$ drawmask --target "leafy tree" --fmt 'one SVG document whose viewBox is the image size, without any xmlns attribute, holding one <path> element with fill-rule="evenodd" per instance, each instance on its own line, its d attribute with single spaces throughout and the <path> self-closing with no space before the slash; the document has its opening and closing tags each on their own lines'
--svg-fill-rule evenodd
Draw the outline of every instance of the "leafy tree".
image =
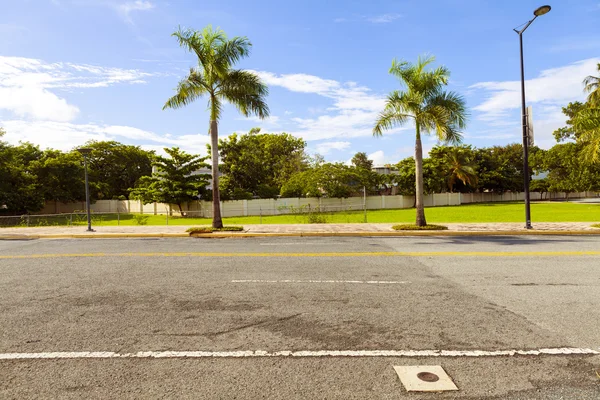
<svg viewBox="0 0 600 400">
<path fill-rule="evenodd" d="M 316 154 L 307 157 L 308 159 L 308 166 L 312 168 L 320 166 L 326 163 L 325 157 L 320 154 L 316 153 Z"/>
<path fill-rule="evenodd" d="M 220 188 L 224 198 L 239 199 L 234 193 L 236 189 L 244 198 L 256 196 L 263 198 L 275 198 L 280 193 L 281 187 L 293 174 L 306 169 L 307 165 L 304 149 L 306 144 L 303 140 L 284 133 L 278 134 L 259 133 L 260 129 L 253 129 L 247 134 L 239 136 L 235 134 L 219 141 L 219 150 L 221 157 L 221 170 L 227 178 L 221 181 Z"/>
<path fill-rule="evenodd" d="M 207 185 L 209 175 L 195 173 L 202 168 L 208 168 L 209 164 L 204 162 L 209 158 L 188 154 L 177 147 L 163 149 L 171 157 L 156 156 L 154 163 L 155 171 L 151 176 L 146 176 L 141 178 L 136 188 L 131 189 L 131 198 L 141 200 L 145 204 L 156 202 L 171 204 L 176 204 L 183 216 L 182 204 L 188 202 L 196 200 L 201 196 Z"/>
<path fill-rule="evenodd" d="M 581 156 L 581 147 L 575 143 L 557 144 L 546 152 L 544 167 L 548 172 L 548 190 L 552 192 L 565 192 L 568 194 L 574 192 L 597 190 L 600 188 L 600 166 L 596 164 L 588 164 Z"/>
<path fill-rule="evenodd" d="M 434 61 L 434 57 L 418 58 L 416 65 L 405 61 L 393 61 L 390 73 L 399 79 L 405 90 L 392 92 L 388 97 L 385 109 L 380 115 L 373 130 L 374 136 L 381 136 L 384 131 L 399 125 L 403 125 L 410 121 L 414 122 L 416 134 L 415 147 L 416 192 L 416 226 L 426 226 L 423 198 L 424 192 L 423 174 L 423 159 L 421 137 L 421 133 L 425 134 L 434 132 L 441 142 L 458 143 L 462 140 L 460 130 L 465 128 L 467 114 L 464 99 L 454 92 L 448 92 L 443 89 L 448 83 L 450 73 L 446 67 L 439 67 L 433 70 L 426 70 L 427 66 Z"/>
<path fill-rule="evenodd" d="M 360 186 L 365 187 L 367 190 L 368 194 L 373 194 L 378 193 L 379 186 L 384 183 L 384 175 L 381 175 L 372 170 L 373 166 L 373 161 L 368 159 L 367 153 L 359 152 L 354 155 L 351 161 L 355 168 L 355 172 L 359 182 Z"/>
<path fill-rule="evenodd" d="M 554 136 L 557 142 L 562 142 L 568 140 L 577 140 L 581 133 L 576 131 L 574 125 L 573 127 L 575 117 L 583 110 L 588 108 L 588 104 L 579 102 L 570 102 L 567 106 L 562 108 L 563 114 L 569 118 L 566 122 L 567 126 L 558 129 L 553 132 L 553 136 Z"/>
<path fill-rule="evenodd" d="M 544 194 L 549 192 L 550 188 L 550 184 L 547 178 L 544 178 L 540 179 L 535 179 L 531 181 L 530 186 L 530 191 L 533 192 L 537 192 L 541 194 L 541 198 L 543 199 L 544 198 Z"/>
<path fill-rule="evenodd" d="M 139 146 L 127 145 L 114 141 L 90 141 L 83 146 L 93 149 L 88 158 L 90 189 L 92 199 L 116 199 L 122 196 L 129 197 L 129 189 L 134 187 L 143 176 L 150 176 L 152 172 L 152 160 L 154 152 L 142 150 Z"/>
<path fill-rule="evenodd" d="M 325 196 L 333 198 L 345 198 L 357 193 L 363 188 L 355 169 L 346 165 L 339 163 L 327 163 L 318 167 L 309 169 L 294 175 L 282 186 L 281 193 L 281 197 L 320 197 Z"/>
<path fill-rule="evenodd" d="M 75 151 L 66 153 L 56 150 L 45 150 L 40 158 L 31 164 L 31 173 L 35 175 L 37 180 L 38 188 L 42 193 L 46 201 L 54 201 L 67 203 L 85 200 L 85 190 L 83 160 L 82 155 Z"/>
<path fill-rule="evenodd" d="M 22 214 L 39 211 L 44 205 L 44 196 L 38 189 L 36 176 L 30 173 L 30 165 L 39 156 L 41 152 L 38 147 L 28 143 L 22 143 L 18 146 L 12 146 L 0 140 L 0 210 L 7 213 L 14 214 Z"/>
<path fill-rule="evenodd" d="M 590 75 L 584 79 L 585 90 L 589 95 L 587 100 L 589 104 L 593 107 L 600 107 L 600 76 L 594 76 Z M 597 66 L 598 73 L 600 74 L 600 63 L 598 63 Z"/>
<path fill-rule="evenodd" d="M 373 167 L 373 161 L 368 159 L 367 153 L 363 152 L 357 152 L 353 157 L 351 161 L 354 166 L 358 168 L 363 168 L 370 171 Z"/>
<path fill-rule="evenodd" d="M 250 53 L 251 44 L 246 37 L 236 37 L 230 40 L 222 30 L 214 30 L 209 26 L 202 31 L 188 30 L 179 30 L 172 35 L 178 39 L 180 46 L 195 54 L 198 59 L 198 67 L 190 69 L 189 75 L 182 79 L 177 88 L 177 94 L 169 99 L 163 108 L 181 108 L 204 96 L 208 97 L 208 106 L 210 114 L 210 131 L 212 152 L 213 210 L 213 228 L 223 228 L 220 208 L 219 179 L 218 122 L 222 114 L 223 102 L 228 102 L 234 105 L 245 116 L 256 114 L 262 119 L 269 115 L 269 110 L 265 100 L 268 90 L 257 75 L 248 71 L 233 69 L 233 65 Z"/>
<path fill-rule="evenodd" d="M 475 159 L 474 161 L 477 166 L 478 186 L 479 190 L 486 192 L 503 193 L 509 191 L 518 192 L 523 190 L 523 158 L 522 145 L 518 144 L 511 144 L 503 146 L 495 146 L 488 148 L 477 149 L 475 152 Z M 531 176 L 531 170 L 528 175 Z"/>
<path fill-rule="evenodd" d="M 440 160 L 433 158 L 428 158 L 423 160 L 423 188 L 424 194 L 440 193 L 444 191 L 446 187 L 445 177 L 443 171 L 440 167 Z M 415 196 L 415 171 L 416 165 L 413 157 L 409 157 L 400 161 L 396 166 L 398 172 L 395 177 L 395 181 L 398 186 L 398 194 L 411 196 Z"/>
</svg>

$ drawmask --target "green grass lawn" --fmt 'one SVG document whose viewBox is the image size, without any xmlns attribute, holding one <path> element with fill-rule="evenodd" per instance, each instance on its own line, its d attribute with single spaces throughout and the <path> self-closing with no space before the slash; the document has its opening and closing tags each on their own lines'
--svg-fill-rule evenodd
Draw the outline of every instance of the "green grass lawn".
<svg viewBox="0 0 600 400">
<path fill-rule="evenodd" d="M 467 223 L 490 222 L 522 222 L 524 218 L 524 203 L 482 203 L 468 205 L 426 208 L 426 216 L 429 223 Z M 600 221 L 600 204 L 579 204 L 562 202 L 532 203 L 532 222 L 593 222 Z M 262 216 L 262 222 L 259 216 L 224 218 L 224 224 L 229 225 L 262 224 L 300 224 L 309 222 L 306 215 L 281 215 L 279 216 Z M 395 209 L 391 210 L 368 210 L 367 219 L 369 223 L 414 223 L 415 215 L 415 209 Z M 120 215 L 118 222 L 116 213 L 110 215 L 93 215 L 93 226 L 138 225 L 136 218 L 141 218 L 133 215 Z M 361 211 L 330 213 L 325 215 L 327 223 L 363 223 L 365 214 Z M 68 225 L 69 217 L 49 217 L 45 220 L 41 217 L 30 216 L 30 226 L 59 225 Z M 210 224 L 212 220 L 205 218 L 191 218 L 169 217 L 168 225 L 197 225 Z M 146 225 L 166 225 L 166 215 L 144 215 Z M 85 215 L 74 218 L 74 224 L 85 225 Z"/>
</svg>

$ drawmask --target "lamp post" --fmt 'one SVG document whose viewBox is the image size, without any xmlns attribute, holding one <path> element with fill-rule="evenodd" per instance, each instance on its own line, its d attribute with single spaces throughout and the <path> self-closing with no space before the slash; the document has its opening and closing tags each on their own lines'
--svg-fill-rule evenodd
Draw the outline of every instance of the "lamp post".
<svg viewBox="0 0 600 400">
<path fill-rule="evenodd" d="M 525 203 L 526 229 L 532 229 L 531 221 L 530 206 L 529 179 L 528 150 L 528 133 L 526 109 L 525 88 L 524 68 L 523 45 L 523 34 L 525 31 L 533 22 L 538 17 L 546 14 L 551 11 L 551 6 L 545 5 L 538 8 L 534 11 L 534 18 L 527 23 L 525 25 L 521 30 L 515 29 L 513 30 L 519 35 L 520 45 L 521 84 L 522 112 L 523 158 L 524 185 Z"/>
<path fill-rule="evenodd" d="M 91 222 L 90 199 L 89 184 L 88 177 L 87 160 L 87 156 L 92 152 L 92 148 L 80 148 L 76 150 L 83 155 L 84 160 L 85 182 L 86 201 L 87 219 L 88 226 L 87 231 L 90 232 L 95 232 L 91 227 Z"/>
</svg>

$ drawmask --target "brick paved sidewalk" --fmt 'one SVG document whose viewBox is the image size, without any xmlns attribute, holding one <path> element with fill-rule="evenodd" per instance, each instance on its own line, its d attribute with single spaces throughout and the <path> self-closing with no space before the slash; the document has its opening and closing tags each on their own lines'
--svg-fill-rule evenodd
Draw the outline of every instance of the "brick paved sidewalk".
<svg viewBox="0 0 600 400">
<path fill-rule="evenodd" d="M 134 235 L 136 234 L 161 236 L 184 235 L 186 230 L 190 226 L 104 226 L 94 227 L 95 232 L 88 233 L 85 226 L 76 226 L 74 227 L 41 227 L 19 228 L 0 228 L 0 238 L 37 237 L 61 235 L 87 235 L 92 236 L 115 235 Z M 379 224 L 279 224 L 245 225 L 245 233 L 254 234 L 270 234 L 333 233 L 348 234 L 355 233 L 364 235 L 370 233 L 389 233 L 393 232 L 391 223 Z M 521 223 L 472 223 L 470 224 L 445 224 L 450 229 L 445 233 L 458 232 L 475 232 L 490 233 L 497 232 L 508 233 L 513 232 L 522 234 L 528 232 Z M 590 227 L 594 223 L 578 222 L 574 223 L 533 223 L 534 230 L 529 232 L 572 232 L 583 231 L 590 232 L 597 231 L 600 235 L 600 229 Z M 436 230 L 430 233 L 435 234 Z"/>
</svg>

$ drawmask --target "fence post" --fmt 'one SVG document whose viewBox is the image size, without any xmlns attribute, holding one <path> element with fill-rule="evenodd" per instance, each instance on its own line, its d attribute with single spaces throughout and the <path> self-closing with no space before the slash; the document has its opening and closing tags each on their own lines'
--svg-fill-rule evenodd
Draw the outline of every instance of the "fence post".
<svg viewBox="0 0 600 400">
<path fill-rule="evenodd" d="M 71 213 L 70 216 L 70 225 L 72 228 L 73 224 L 73 213 Z"/>
<path fill-rule="evenodd" d="M 262 205 L 260 208 L 260 218 L 259 220 L 261 225 L 262 223 Z"/>
<path fill-rule="evenodd" d="M 166 218 L 166 224 L 168 227 L 169 223 L 169 213 L 167 209 Z"/>
<path fill-rule="evenodd" d="M 120 226 L 120 215 L 118 207 L 117 208 L 117 225 Z"/>
<path fill-rule="evenodd" d="M 26 220 L 27 220 L 26 224 L 27 222 L 27 227 L 29 227 L 30 222 L 30 218 L 28 214 Z"/>
</svg>

